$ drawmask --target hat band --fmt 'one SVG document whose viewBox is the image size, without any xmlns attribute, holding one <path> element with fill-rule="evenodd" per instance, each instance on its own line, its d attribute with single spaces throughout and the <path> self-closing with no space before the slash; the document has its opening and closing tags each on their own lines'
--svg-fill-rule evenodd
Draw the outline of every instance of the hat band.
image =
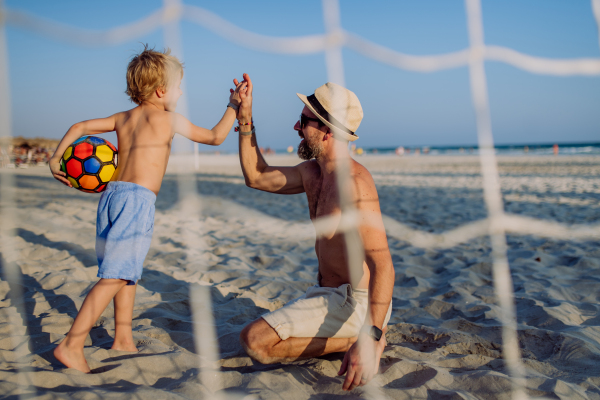
<svg viewBox="0 0 600 400">
<path fill-rule="evenodd" d="M 337 128 L 340 129 L 346 133 L 353 135 L 355 135 L 355 133 L 347 128 L 331 115 L 325 110 L 318 100 L 314 94 L 307 97 L 307 99 L 310 104 L 315 110 L 318 114 L 329 122 Z"/>
</svg>

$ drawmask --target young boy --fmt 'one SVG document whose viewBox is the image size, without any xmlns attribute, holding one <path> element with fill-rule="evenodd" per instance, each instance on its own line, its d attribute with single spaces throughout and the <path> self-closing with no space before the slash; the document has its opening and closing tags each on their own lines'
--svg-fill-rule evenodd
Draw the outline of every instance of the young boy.
<svg viewBox="0 0 600 400">
<path fill-rule="evenodd" d="M 178 100 L 182 93 L 180 83 L 183 76 L 183 65 L 167 51 L 163 53 L 146 48 L 131 60 L 127 69 L 127 93 L 138 106 L 128 111 L 118 113 L 106 118 L 89 120 L 73 125 L 64 136 L 49 163 L 53 176 L 67 186 L 72 186 L 60 169 L 60 159 L 68 146 L 82 136 L 116 131 L 118 139 L 119 163 L 115 174 L 100 198 L 97 215 L 96 250 L 99 267 L 98 275 L 100 279 L 88 294 L 67 336 L 54 351 L 55 357 L 66 366 L 88 373 L 90 369 L 83 354 L 84 342 L 93 325 L 112 299 L 114 303 L 115 337 L 112 349 L 123 351 L 137 351 L 132 336 L 132 318 L 136 286 L 142 272 L 142 265 L 149 249 L 154 225 L 155 200 L 160 188 L 169 157 L 173 135 L 178 133 L 196 142 L 217 146 L 222 143 L 231 129 L 236 118 L 236 110 L 239 105 L 239 91 L 246 83 L 239 84 L 235 91 L 231 90 L 230 101 L 222 118 L 211 130 L 196 126 L 175 111 Z"/>
</svg>

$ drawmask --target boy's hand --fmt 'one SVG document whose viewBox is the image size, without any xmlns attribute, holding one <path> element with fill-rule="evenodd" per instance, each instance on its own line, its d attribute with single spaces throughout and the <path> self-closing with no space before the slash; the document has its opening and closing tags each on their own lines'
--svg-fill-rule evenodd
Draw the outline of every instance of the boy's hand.
<svg viewBox="0 0 600 400">
<path fill-rule="evenodd" d="M 243 76 L 244 80 L 240 83 L 241 85 L 239 91 L 240 98 L 241 102 L 237 118 L 240 123 L 248 123 L 252 121 L 252 97 L 253 87 L 252 83 L 248 74 L 244 73 Z M 237 79 L 234 79 L 234 83 L 237 87 L 238 83 Z"/>
<path fill-rule="evenodd" d="M 60 163 L 60 159 L 57 160 L 53 158 L 52 157 L 49 161 L 49 166 L 53 177 L 64 184 L 69 187 L 73 187 L 71 183 L 66 179 L 66 173 L 62 171 L 61 172 Z"/>
<path fill-rule="evenodd" d="M 229 101 L 233 104 L 237 106 L 239 106 L 241 102 L 240 95 L 239 93 L 244 83 L 245 82 L 235 83 L 238 80 L 234 80 L 235 86 L 236 84 L 236 89 L 230 89 L 230 94 Z"/>
</svg>

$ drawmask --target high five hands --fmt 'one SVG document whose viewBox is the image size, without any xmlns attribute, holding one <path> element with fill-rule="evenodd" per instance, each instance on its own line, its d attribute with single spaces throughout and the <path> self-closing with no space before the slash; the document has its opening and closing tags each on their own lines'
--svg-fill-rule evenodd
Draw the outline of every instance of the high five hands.
<svg viewBox="0 0 600 400">
<path fill-rule="evenodd" d="M 252 121 L 252 95 L 253 87 L 252 83 L 248 74 L 244 73 L 243 75 L 243 79 L 241 82 L 237 80 L 237 78 L 232 81 L 236 87 L 234 91 L 234 89 L 230 89 L 231 94 L 230 99 L 231 100 L 233 96 L 238 96 L 239 100 L 239 109 L 237 113 L 237 118 L 240 123 L 247 123 Z"/>
</svg>

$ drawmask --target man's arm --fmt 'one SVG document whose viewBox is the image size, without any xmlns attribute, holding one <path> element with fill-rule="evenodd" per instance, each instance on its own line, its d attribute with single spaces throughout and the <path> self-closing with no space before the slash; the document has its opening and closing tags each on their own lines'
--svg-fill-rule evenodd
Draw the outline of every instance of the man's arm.
<svg viewBox="0 0 600 400">
<path fill-rule="evenodd" d="M 53 177 L 71 188 L 72 184 L 65 178 L 66 174 L 60 169 L 60 159 L 68 147 L 79 138 L 86 135 L 92 135 L 114 131 L 116 126 L 116 118 L 117 114 L 116 114 L 109 117 L 89 120 L 77 123 L 71 126 L 60 142 L 55 152 L 49 161 L 49 166 Z"/>
<path fill-rule="evenodd" d="M 369 173 L 365 170 L 356 178 L 357 200 L 356 206 L 360 214 L 360 223 L 359 230 L 365 253 L 365 259 L 370 273 L 369 290 L 369 307 L 367 317 L 364 322 L 364 329 L 369 329 L 372 325 L 383 330 L 385 318 L 392 298 L 395 275 L 379 204 L 376 187 Z M 378 370 L 380 357 L 386 343 L 384 337 L 378 342 L 362 330 L 358 339 L 345 355 L 339 374 L 346 372 L 346 379 L 342 387 L 346 390 L 351 390 L 357 386 L 361 386 L 370 381 Z"/>
<path fill-rule="evenodd" d="M 260 152 L 257 142 L 255 134 L 251 134 L 252 112 L 252 92 L 253 88 L 252 83 L 248 75 L 244 73 L 244 82 L 248 85 L 240 90 L 241 105 L 238 114 L 238 119 L 240 124 L 239 147 L 240 162 L 247 186 L 264 191 L 282 194 L 294 194 L 304 192 L 301 171 L 300 169 L 302 164 L 292 167 L 273 167 L 268 165 Z M 239 85 L 236 78 L 233 84 Z"/>
<path fill-rule="evenodd" d="M 357 208 L 361 215 L 359 231 L 362 240 L 365 253 L 365 261 L 370 271 L 369 294 L 369 313 L 365 324 L 366 328 L 374 325 L 383 330 L 383 324 L 392 298 L 395 274 L 384 225 L 382 219 L 378 196 L 375 185 L 369 173 L 365 170 L 366 174 L 358 179 L 358 185 L 359 197 L 357 203 Z"/>
</svg>

